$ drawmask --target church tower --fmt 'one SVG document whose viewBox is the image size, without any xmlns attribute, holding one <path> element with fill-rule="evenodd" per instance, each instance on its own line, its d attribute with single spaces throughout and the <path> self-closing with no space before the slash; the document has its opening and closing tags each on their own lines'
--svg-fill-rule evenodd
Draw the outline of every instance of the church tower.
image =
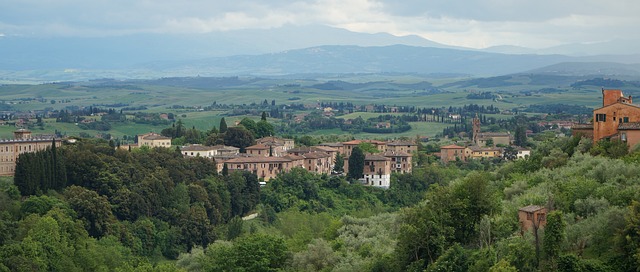
<svg viewBox="0 0 640 272">
<path fill-rule="evenodd" d="M 476 114 L 473 120 L 472 121 L 473 130 L 472 131 L 472 140 L 474 144 L 479 146 L 479 142 L 480 126 L 481 125 L 480 120 L 477 113 Z"/>
</svg>

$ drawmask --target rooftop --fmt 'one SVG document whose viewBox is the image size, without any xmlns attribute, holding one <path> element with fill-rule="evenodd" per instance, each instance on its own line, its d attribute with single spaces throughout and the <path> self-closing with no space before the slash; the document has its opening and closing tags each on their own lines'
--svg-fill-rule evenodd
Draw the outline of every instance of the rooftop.
<svg viewBox="0 0 640 272">
<path fill-rule="evenodd" d="M 519 209 L 519 211 L 524 211 L 528 213 L 532 213 L 540 210 L 545 209 L 544 207 L 536 205 L 528 205 L 530 206 L 526 206 Z"/>
<path fill-rule="evenodd" d="M 640 122 L 632 122 L 628 123 L 623 123 L 619 124 L 618 129 L 621 130 L 636 130 L 640 129 Z"/>
</svg>

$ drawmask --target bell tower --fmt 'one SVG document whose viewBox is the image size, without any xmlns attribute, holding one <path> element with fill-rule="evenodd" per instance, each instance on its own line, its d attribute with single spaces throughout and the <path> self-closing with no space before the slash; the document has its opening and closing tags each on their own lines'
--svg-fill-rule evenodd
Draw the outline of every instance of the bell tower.
<svg viewBox="0 0 640 272">
<path fill-rule="evenodd" d="M 479 146 L 479 142 L 480 126 L 481 125 L 480 120 L 477 113 L 476 114 L 472 121 L 472 140 L 474 144 Z"/>
</svg>

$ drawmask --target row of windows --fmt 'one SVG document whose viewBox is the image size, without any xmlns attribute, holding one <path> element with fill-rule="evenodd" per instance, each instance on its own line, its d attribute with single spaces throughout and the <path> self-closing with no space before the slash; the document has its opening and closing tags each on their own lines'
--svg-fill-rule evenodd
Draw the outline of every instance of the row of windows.
<svg viewBox="0 0 640 272">
<path fill-rule="evenodd" d="M 605 114 L 596 114 L 595 121 L 598 122 L 606 122 L 607 115 Z M 619 123 L 628 123 L 629 121 L 629 117 L 622 117 L 618 119 Z M 616 117 L 615 116 L 611 119 L 615 122 L 616 121 Z"/>
<path fill-rule="evenodd" d="M 14 157 L 12 156 L 1 156 L 0 160 L 3 162 L 12 162 L 14 161 Z"/>
<path fill-rule="evenodd" d="M 4 166 L 0 167 L 0 173 L 13 173 L 14 171 L 14 166 Z"/>
</svg>

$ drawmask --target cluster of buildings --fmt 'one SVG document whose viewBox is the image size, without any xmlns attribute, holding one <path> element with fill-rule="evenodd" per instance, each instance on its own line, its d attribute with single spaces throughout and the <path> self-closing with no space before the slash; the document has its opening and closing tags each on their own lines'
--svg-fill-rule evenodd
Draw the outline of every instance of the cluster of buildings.
<svg viewBox="0 0 640 272">
<path fill-rule="evenodd" d="M 229 171 L 249 171 L 266 181 L 275 177 L 280 173 L 287 172 L 296 167 L 300 167 L 312 172 L 320 174 L 332 174 L 338 153 L 342 155 L 344 162 L 344 169 L 348 169 L 348 159 L 354 147 L 364 142 L 372 145 L 380 152 L 372 154 L 365 154 L 364 173 L 361 179 L 364 184 L 379 187 L 389 187 L 391 172 L 408 173 L 412 171 L 412 154 L 417 151 L 417 144 L 409 142 L 386 142 L 370 140 L 358 140 L 336 143 L 328 143 L 310 147 L 295 147 L 293 140 L 274 137 L 266 137 L 257 140 L 255 145 L 247 147 L 245 153 L 240 153 L 238 148 L 221 145 L 214 146 L 192 145 L 184 146 L 180 148 L 182 154 L 186 157 L 201 157 L 210 158 L 216 161 L 218 172 L 226 166 Z"/>
<path fill-rule="evenodd" d="M 53 135 L 40 135 L 34 136 L 28 129 L 19 129 L 14 132 L 14 139 L 4 139 L 0 140 L 0 176 L 13 176 L 15 172 L 15 168 L 17 160 L 20 154 L 30 152 L 34 152 L 50 148 L 54 143 L 57 147 L 61 145 L 61 139 L 55 139 Z"/>
<path fill-rule="evenodd" d="M 472 142 L 470 145 L 460 146 L 454 144 L 440 147 L 440 159 L 443 163 L 447 163 L 451 161 L 466 161 L 470 159 L 497 158 L 500 158 L 504 156 L 504 146 L 509 146 L 513 141 L 512 135 L 508 132 L 481 132 L 481 125 L 480 120 L 477 115 L 472 122 L 473 127 Z M 531 150 L 520 147 L 515 147 L 517 159 L 524 158 L 530 155 Z"/>
<path fill-rule="evenodd" d="M 632 104 L 632 96 L 624 96 L 622 90 L 612 89 L 602 89 L 602 107 L 594 109 L 592 122 L 588 124 L 577 124 L 572 126 L 572 135 L 576 136 L 579 135 L 593 139 L 594 143 L 604 139 L 619 140 L 625 142 L 630 149 L 640 143 L 640 106 Z"/>
</svg>

